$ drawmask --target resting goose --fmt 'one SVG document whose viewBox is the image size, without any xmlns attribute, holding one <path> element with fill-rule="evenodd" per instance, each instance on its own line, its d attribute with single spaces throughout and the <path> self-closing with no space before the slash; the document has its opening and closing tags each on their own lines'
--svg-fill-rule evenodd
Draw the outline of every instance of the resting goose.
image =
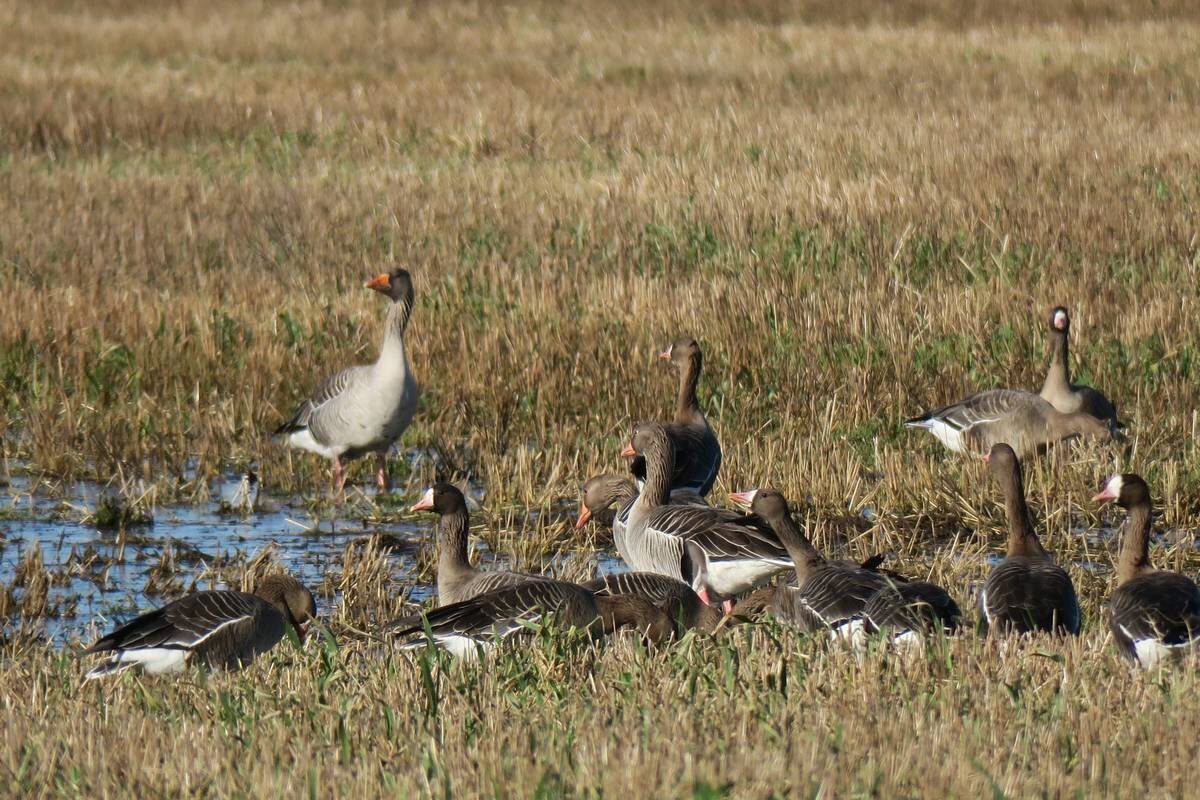
<svg viewBox="0 0 1200 800">
<path fill-rule="evenodd" d="M 864 645 L 866 636 L 882 634 L 892 643 L 902 647 L 919 646 L 928 636 L 956 636 L 961 630 L 961 612 L 957 604 L 941 586 L 923 581 L 896 582 L 890 579 L 868 599 L 860 619 L 850 624 L 844 635 L 857 645 Z"/>
<path fill-rule="evenodd" d="M 987 453 L 997 443 L 1008 443 L 1021 456 L 1030 455 L 1056 442 L 1078 436 L 1106 440 L 1114 439 L 1114 431 L 1109 424 L 1083 412 L 1061 413 L 1040 396 L 1021 390 L 995 389 L 977 393 L 960 402 L 938 408 L 906 421 L 905 426 L 927 430 L 953 452 L 981 455 Z"/>
<path fill-rule="evenodd" d="M 1143 479 L 1136 474 L 1114 475 L 1092 500 L 1103 503 L 1114 501 L 1127 511 L 1128 521 L 1123 535 L 1117 573 L 1117 587 L 1107 604 L 1111 617 L 1111 628 L 1121 653 L 1143 667 L 1148 668 L 1164 660 L 1194 652 L 1200 641 L 1200 590 L 1192 579 L 1180 573 L 1153 569 L 1148 553 L 1152 511 L 1149 490 Z"/>
<path fill-rule="evenodd" d="M 772 603 L 772 612 L 781 619 L 804 631 L 835 629 L 848 624 L 861 614 L 867 602 L 886 583 L 886 578 L 878 572 L 845 562 L 826 560 L 803 533 L 789 512 L 787 501 L 780 492 L 768 488 L 730 494 L 731 500 L 740 504 L 749 504 L 754 514 L 767 522 L 785 547 L 794 566 L 796 581 L 794 586 L 783 582 L 776 588 Z"/>
<path fill-rule="evenodd" d="M 771 576 L 792 566 L 786 551 L 770 528 L 758 517 L 732 514 L 726 511 L 696 505 L 669 505 L 669 478 L 673 469 L 674 449 L 663 425 L 656 423 L 639 423 L 621 455 L 625 457 L 643 456 L 646 460 L 647 479 L 629 513 L 623 556 L 633 570 L 653 572 L 688 582 L 703 568 L 707 585 L 693 587 L 706 603 L 711 603 L 713 593 L 723 598 L 736 596 L 768 580 Z M 704 564 L 694 564 L 685 545 L 689 540 L 697 546 L 692 550 L 702 555 Z"/>
<path fill-rule="evenodd" d="M 1073 583 L 1064 569 L 1056 564 L 1037 538 L 1026 502 L 1020 464 L 1013 449 L 1001 442 L 993 446 L 985 460 L 993 477 L 1000 485 L 1004 494 L 1009 531 L 1006 558 L 993 567 L 979 596 L 979 609 L 986 625 L 1004 632 L 1028 633 L 1040 631 L 1078 635 L 1081 624 L 1081 613 Z"/>
<path fill-rule="evenodd" d="M 376 454 L 379 491 L 389 491 L 389 482 L 386 455 L 388 450 L 407 428 L 415 412 L 419 389 L 409 364 L 404 338 L 413 303 L 413 288 L 410 274 L 405 269 L 397 269 L 388 274 L 382 274 L 363 285 L 391 298 L 392 303 L 386 318 L 384 336 L 378 359 L 371 365 L 349 367 L 327 378 L 299 408 L 293 416 L 275 431 L 276 436 L 283 436 L 289 445 L 314 452 L 332 460 L 334 494 L 341 497 L 345 481 L 343 460 L 351 460 L 372 452 Z"/>
<path fill-rule="evenodd" d="M 703 496 L 709 493 L 718 475 L 722 458 L 721 449 L 715 433 L 699 405 L 697 397 L 697 386 L 703 363 L 703 355 L 697 341 L 685 336 L 672 343 L 659 357 L 677 367 L 680 379 L 674 419 L 666 427 L 676 451 L 676 458 L 671 485 L 673 489 L 689 489 Z"/>
<path fill-rule="evenodd" d="M 1072 384 L 1070 380 L 1069 355 L 1069 341 L 1070 319 L 1067 309 L 1060 306 L 1051 310 L 1050 323 L 1051 358 L 1046 378 L 1039 395 L 1062 413 L 1082 412 L 1103 420 L 1113 427 L 1119 427 L 1116 410 L 1113 404 L 1100 392 L 1092 387 Z"/>
<path fill-rule="evenodd" d="M 668 617 L 682 632 L 691 629 L 697 629 L 707 632 L 715 631 L 725 617 L 717 608 L 705 604 L 691 587 L 685 583 L 667 576 L 648 572 L 625 572 L 606 575 L 580 584 L 598 597 L 631 595 L 643 598 L 666 613 Z"/>
<path fill-rule="evenodd" d="M 536 580 L 543 580 L 542 576 L 506 571 L 480 571 L 472 566 L 468 558 L 469 516 L 464 496 L 458 488 L 449 483 L 440 483 L 428 489 L 410 511 L 430 510 L 440 515 L 438 526 L 438 541 L 439 557 L 437 573 L 437 583 L 439 604 L 448 606 L 494 590 Z"/>
<path fill-rule="evenodd" d="M 264 578 L 254 594 L 231 590 L 201 591 L 179 599 L 161 608 L 138 617 L 99 640 L 84 652 L 89 653 L 109 653 L 107 659 L 87 672 L 86 678 L 91 679 L 139 666 L 148 674 L 177 673 L 193 662 L 214 669 L 235 669 L 247 665 L 282 639 L 288 626 L 292 626 L 303 639 L 305 623 L 315 617 L 315 602 L 310 591 L 290 576 L 272 575 Z"/>
<path fill-rule="evenodd" d="M 499 642 L 529 630 L 531 625 L 550 622 L 564 629 L 586 630 L 593 635 L 612 632 L 623 627 L 635 627 L 653 642 L 665 641 L 674 634 L 674 626 L 666 613 L 643 598 L 632 596 L 597 596 L 584 587 L 561 581 L 545 579 L 501 589 L 406 618 L 394 624 L 394 634 L 400 641 L 400 649 L 415 649 L 427 645 L 426 626 L 432 635 L 433 643 L 457 657 L 469 659 L 490 650 Z"/>
</svg>

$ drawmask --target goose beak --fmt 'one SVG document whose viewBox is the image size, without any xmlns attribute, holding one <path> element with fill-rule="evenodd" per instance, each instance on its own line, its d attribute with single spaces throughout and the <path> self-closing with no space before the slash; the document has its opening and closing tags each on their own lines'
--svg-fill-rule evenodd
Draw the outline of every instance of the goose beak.
<svg viewBox="0 0 1200 800">
<path fill-rule="evenodd" d="M 574 527 L 577 530 L 581 528 L 591 520 L 592 516 L 591 510 L 584 504 L 581 509 Z"/>
<path fill-rule="evenodd" d="M 989 452 L 988 454 L 984 454 L 982 457 L 982 461 L 986 464 L 990 463 L 991 454 Z"/>
<path fill-rule="evenodd" d="M 638 455 L 630 441 L 620 452 L 619 456 L 623 458 L 632 458 Z"/>
<path fill-rule="evenodd" d="M 373 279 L 364 283 L 364 288 L 368 288 L 383 293 L 388 293 L 391 289 L 391 282 L 390 275 L 386 273 L 382 273 Z"/>
<path fill-rule="evenodd" d="M 659 357 L 660 359 L 669 361 L 672 356 L 673 345 L 667 348 L 666 350 L 659 353 Z"/>
<path fill-rule="evenodd" d="M 746 508 L 751 508 L 754 498 L 758 490 L 755 489 L 739 492 L 730 492 L 729 497 L 730 501 L 737 505 Z"/>
<path fill-rule="evenodd" d="M 307 632 L 308 623 L 298 623 L 294 625 L 296 631 L 297 637 L 301 644 L 305 643 Z"/>
<path fill-rule="evenodd" d="M 429 487 L 417 503 L 410 507 L 410 511 L 431 510 L 434 508 L 433 495 L 433 489 Z"/>
<path fill-rule="evenodd" d="M 1117 496 L 1109 492 L 1110 491 L 1106 488 L 1092 497 L 1092 502 L 1099 503 L 1104 503 L 1116 500 Z"/>
</svg>

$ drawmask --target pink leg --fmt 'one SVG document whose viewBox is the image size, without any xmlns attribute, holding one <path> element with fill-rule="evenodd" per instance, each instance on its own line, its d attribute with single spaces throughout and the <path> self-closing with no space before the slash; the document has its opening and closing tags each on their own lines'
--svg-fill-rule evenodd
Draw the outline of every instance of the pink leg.
<svg viewBox="0 0 1200 800">
<path fill-rule="evenodd" d="M 341 501 L 344 497 L 344 486 L 346 478 L 345 470 L 338 457 L 333 458 L 333 491 L 335 500 Z"/>
<path fill-rule="evenodd" d="M 726 599 L 722 604 L 723 609 L 726 615 L 731 614 L 734 606 L 732 599 Z"/>
<path fill-rule="evenodd" d="M 380 493 L 386 493 L 390 492 L 390 485 L 387 462 L 387 456 L 385 452 L 380 452 L 376 454 L 377 470 L 377 484 Z"/>
</svg>

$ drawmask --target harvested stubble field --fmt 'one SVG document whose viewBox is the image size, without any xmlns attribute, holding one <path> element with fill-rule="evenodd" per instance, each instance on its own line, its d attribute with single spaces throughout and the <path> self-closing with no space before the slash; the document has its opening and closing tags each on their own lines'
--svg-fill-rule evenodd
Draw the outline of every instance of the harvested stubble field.
<svg viewBox="0 0 1200 800">
<path fill-rule="evenodd" d="M 982 387 L 1040 387 L 1049 307 L 1071 306 L 1076 378 L 1102 386 L 1129 423 L 1129 449 L 1068 449 L 1027 466 L 1031 505 L 1082 594 L 1087 627 L 1080 641 L 1009 644 L 967 639 L 911 664 L 878 652 L 861 659 L 769 624 L 646 653 L 632 638 L 599 648 L 549 638 L 474 668 L 392 654 L 352 633 L 399 611 L 383 554 L 351 551 L 321 610 L 342 647 L 312 638 L 301 652 L 287 644 L 243 674 L 83 683 L 77 658 L 21 637 L 11 639 L 0 665 L 2 795 L 215 795 L 946 796 L 1182 795 L 1200 780 L 1195 753 L 1200 690 L 1194 669 L 1131 674 L 1107 642 L 1100 603 L 1112 588 L 1113 517 L 1086 502 L 1104 475 L 1127 467 L 1148 477 L 1160 512 L 1157 563 L 1194 573 L 1200 463 L 1197 450 L 1200 13 L 1186 2 L 773 2 L 692 4 L 88 3 L 0 3 L 0 448 L 40 483 L 89 479 L 154 490 L 155 503 L 186 502 L 220 471 L 255 464 L 269 492 L 321 497 L 326 464 L 273 445 L 268 434 L 328 370 L 373 357 L 383 310 L 361 279 L 395 262 L 414 272 L 418 299 L 408 341 L 425 396 L 403 446 L 436 452 L 402 477 L 410 493 L 443 472 L 483 484 L 487 538 L 528 569 L 594 545 L 568 531 L 578 481 L 612 468 L 631 421 L 668 414 L 674 379 L 653 354 L 680 331 L 696 334 L 707 351 L 701 396 L 726 450 L 718 492 L 770 483 L 801 499 L 826 549 L 852 557 L 890 551 L 896 568 L 942 581 L 965 607 L 1001 541 L 1002 515 L 981 467 L 901 428 L 904 417 Z M 398 515 L 357 496 L 353 514 Z"/>
</svg>

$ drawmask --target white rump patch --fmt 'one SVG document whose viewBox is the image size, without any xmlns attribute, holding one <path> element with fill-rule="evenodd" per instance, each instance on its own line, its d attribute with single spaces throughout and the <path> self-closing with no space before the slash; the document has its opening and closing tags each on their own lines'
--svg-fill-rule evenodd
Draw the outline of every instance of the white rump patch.
<svg viewBox="0 0 1200 800">
<path fill-rule="evenodd" d="M 340 455 L 342 451 L 338 448 L 320 444 L 312 435 L 308 428 L 291 433 L 287 440 L 290 446 L 306 450 L 331 459 Z"/>
</svg>

